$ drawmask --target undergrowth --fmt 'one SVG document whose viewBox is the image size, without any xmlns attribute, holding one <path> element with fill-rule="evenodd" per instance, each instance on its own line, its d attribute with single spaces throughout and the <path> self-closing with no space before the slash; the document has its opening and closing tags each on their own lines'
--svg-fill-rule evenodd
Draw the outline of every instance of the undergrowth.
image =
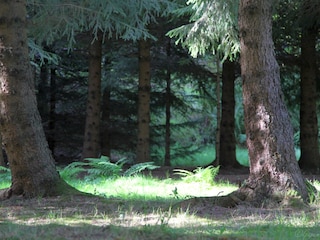
<svg viewBox="0 0 320 240">
<path fill-rule="evenodd" d="M 205 168 L 199 167 L 192 171 L 190 171 L 182 169 L 175 169 L 174 172 L 177 175 L 181 176 L 182 180 L 186 181 L 187 182 L 204 182 L 213 185 L 215 182 L 215 177 L 218 175 L 219 171 L 219 166 L 217 167 L 209 166 Z"/>
<path fill-rule="evenodd" d="M 101 178 L 111 178 L 123 176 L 131 176 L 141 172 L 146 169 L 151 170 L 158 168 L 153 162 L 148 162 L 136 164 L 132 166 L 125 171 L 123 166 L 129 162 L 125 159 L 121 159 L 115 163 L 110 162 L 109 158 L 105 156 L 101 156 L 100 158 L 87 158 L 82 162 L 74 162 L 63 168 L 60 172 L 61 177 L 66 180 L 70 180 L 71 178 L 75 178 L 83 175 L 85 179 L 90 180 Z"/>
</svg>

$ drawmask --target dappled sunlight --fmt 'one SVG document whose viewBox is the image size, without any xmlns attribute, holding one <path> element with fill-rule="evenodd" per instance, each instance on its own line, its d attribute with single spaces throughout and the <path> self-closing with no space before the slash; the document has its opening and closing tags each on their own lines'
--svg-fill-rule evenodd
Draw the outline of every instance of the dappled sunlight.
<svg viewBox="0 0 320 240">
<path fill-rule="evenodd" d="M 316 237 L 320 235 L 318 223 L 320 219 L 320 213 L 315 202 L 310 210 L 289 208 L 271 209 L 255 208 L 241 205 L 234 208 L 227 208 L 206 204 L 194 205 L 180 208 L 179 202 L 192 197 L 225 195 L 237 189 L 237 186 L 224 182 L 214 182 L 210 184 L 204 181 L 187 181 L 180 178 L 172 178 L 160 179 L 150 176 L 137 175 L 129 177 L 122 177 L 107 179 L 97 179 L 89 181 L 76 179 L 71 183 L 82 191 L 97 194 L 86 196 L 66 196 L 27 200 L 22 198 L 0 202 L 0 235 L 6 237 L 21 236 L 22 232 L 27 238 L 48 238 L 60 235 L 70 239 L 78 239 L 86 236 L 92 239 L 114 239 L 118 237 L 125 239 L 161 239 L 165 238 L 192 239 L 222 237 L 229 239 L 237 239 L 237 237 L 265 239 L 300 239 L 306 236 Z"/>
<path fill-rule="evenodd" d="M 260 209 L 241 206 L 234 208 L 208 207 L 206 215 L 199 214 L 195 211 L 160 207 L 155 204 L 149 211 L 141 211 L 140 206 L 132 201 L 127 206 L 107 200 L 103 202 L 97 198 L 76 197 L 72 199 L 56 198 L 30 200 L 26 203 L 22 199 L 15 202 L 16 209 L 11 206 L 9 212 L 6 204 L 2 203 L 0 210 L 2 214 L 7 210 L 8 216 L 1 215 L 0 233 L 2 237 L 7 238 L 22 235 L 29 239 L 40 238 L 46 239 L 59 235 L 69 239 L 82 239 L 89 236 L 93 239 L 113 239 L 119 236 L 123 239 L 160 239 L 167 238 L 196 239 L 210 237 L 226 237 L 226 239 L 238 239 L 233 236 L 263 239 L 303 239 L 307 236 L 311 239 L 316 239 L 320 236 L 319 225 L 320 216 L 319 211 L 306 212 L 302 210 L 295 211 L 291 209 Z"/>
<path fill-rule="evenodd" d="M 237 189 L 235 185 L 224 183 L 213 185 L 201 182 L 184 182 L 180 180 L 167 179 L 163 180 L 148 178 L 141 176 L 137 176 L 128 178 L 107 179 L 99 183 L 92 184 L 90 183 L 79 184 L 70 183 L 75 187 L 84 192 L 90 193 L 107 197 L 129 199 L 152 200 L 160 200 L 162 199 L 173 200 L 189 198 L 195 196 L 218 196 L 225 195 Z"/>
</svg>

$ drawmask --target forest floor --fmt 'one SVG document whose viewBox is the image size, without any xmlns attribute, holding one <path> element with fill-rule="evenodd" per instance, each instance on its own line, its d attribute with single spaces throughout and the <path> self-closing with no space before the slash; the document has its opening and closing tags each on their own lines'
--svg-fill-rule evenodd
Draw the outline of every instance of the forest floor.
<svg viewBox="0 0 320 240">
<path fill-rule="evenodd" d="M 184 209 L 179 207 L 179 201 L 157 200 L 147 201 L 142 199 L 132 200 L 125 200 L 120 198 L 91 196 L 64 196 L 39 199 L 24 199 L 17 197 L 0 202 L 0 239 L 124 239 L 218 239 L 222 240 L 231 239 L 316 239 L 320 239 L 320 228 L 319 224 L 320 216 L 319 205 L 314 205 L 303 208 L 281 207 L 273 209 L 263 208 L 256 208 L 244 205 L 233 208 L 225 208 L 207 204 L 199 204 Z M 221 170 L 216 179 L 238 184 L 247 178 L 249 169 L 231 169 L 229 170 Z M 178 176 L 172 175 L 173 168 L 160 168 L 152 172 L 153 176 L 163 179 Z M 320 179 L 319 175 L 308 175 L 309 180 Z"/>
<path fill-rule="evenodd" d="M 249 168 L 247 167 L 243 167 L 239 168 L 219 169 L 219 173 L 216 178 L 217 181 L 225 181 L 238 185 L 248 178 L 249 174 Z M 172 178 L 177 177 L 179 176 L 175 175 L 173 170 L 177 168 L 169 167 L 162 167 L 152 171 L 152 176 L 157 177 L 163 179 L 167 178 L 168 176 Z M 315 180 L 320 181 L 320 174 L 316 174 L 310 173 L 309 172 L 303 174 L 305 178 L 312 181 Z M 196 168 L 182 168 L 191 171 L 195 169 Z"/>
</svg>

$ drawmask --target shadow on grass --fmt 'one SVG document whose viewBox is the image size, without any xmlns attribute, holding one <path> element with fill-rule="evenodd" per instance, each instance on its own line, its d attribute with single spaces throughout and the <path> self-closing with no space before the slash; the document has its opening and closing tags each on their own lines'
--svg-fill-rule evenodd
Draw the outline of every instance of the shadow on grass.
<svg viewBox="0 0 320 240">
<path fill-rule="evenodd" d="M 299 239 L 319 239 L 319 226 L 307 227 L 301 227 L 281 225 L 250 225 L 246 224 L 245 227 L 237 226 L 232 226 L 209 224 L 204 226 L 174 227 L 167 225 L 122 226 L 118 226 L 110 224 L 101 224 L 76 223 L 72 224 L 52 223 L 46 224 L 46 223 L 34 225 L 30 221 L 28 224 L 5 221 L 0 224 L 0 239 L 69 239 L 118 239 L 135 240 L 152 239 L 156 240 L 169 239 L 225 239 L 233 240 L 240 239 L 269 239 L 278 240 L 288 239 L 292 240 Z"/>
<path fill-rule="evenodd" d="M 13 198 L 0 202 L 0 239 L 109 239 L 221 239 L 247 239 L 320 239 L 320 212 L 304 213 L 302 209 L 298 210 L 284 210 L 256 209 L 245 206 L 238 206 L 233 209 L 214 206 L 210 199 L 204 204 L 198 204 L 184 208 L 179 203 L 182 199 L 175 199 L 180 194 L 171 193 L 159 195 L 168 197 L 147 197 L 129 186 L 128 182 L 121 182 L 117 185 L 106 185 L 106 187 L 117 189 L 121 187 L 131 188 L 130 194 L 123 197 L 100 197 L 92 195 L 68 196 L 34 199 Z M 143 179 L 145 184 L 151 184 L 149 180 Z M 135 182 L 129 182 L 134 186 L 139 185 Z M 153 183 L 156 187 L 161 181 Z M 158 196 L 159 191 L 153 194 Z M 140 179 L 132 179 L 136 181 Z"/>
</svg>

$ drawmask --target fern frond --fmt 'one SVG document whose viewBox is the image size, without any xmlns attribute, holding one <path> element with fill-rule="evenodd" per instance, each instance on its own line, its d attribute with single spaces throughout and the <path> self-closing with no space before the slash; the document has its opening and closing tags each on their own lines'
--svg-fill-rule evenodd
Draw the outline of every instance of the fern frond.
<svg viewBox="0 0 320 240">
<path fill-rule="evenodd" d="M 139 163 L 132 166 L 122 174 L 125 176 L 131 176 L 141 172 L 142 171 L 147 169 L 149 170 L 153 170 L 159 168 L 159 166 L 154 165 L 154 162 L 147 162 L 143 163 Z"/>
<path fill-rule="evenodd" d="M 178 175 L 182 177 L 185 177 L 193 175 L 193 172 L 187 170 L 181 169 L 174 169 L 173 171 L 175 175 Z"/>
<path fill-rule="evenodd" d="M 122 166 L 125 162 L 123 159 L 119 164 L 117 163 L 111 163 L 108 157 L 104 156 L 99 157 L 101 158 L 86 158 L 84 162 L 74 162 L 65 167 L 60 173 L 63 179 L 69 179 L 73 177 L 77 177 L 75 176 L 80 173 L 85 173 L 87 179 L 94 179 L 103 177 L 105 178 L 117 176 L 121 176 L 120 175 L 122 171 Z"/>
<path fill-rule="evenodd" d="M 11 180 L 11 172 L 10 168 L 5 168 L 7 167 L 0 166 L 0 182 L 12 181 Z"/>
<path fill-rule="evenodd" d="M 184 181 L 189 182 L 202 182 L 210 184 L 214 184 L 214 180 L 217 175 L 219 171 L 219 166 L 217 167 L 209 166 L 205 168 L 199 167 L 197 168 L 193 171 L 192 172 L 187 170 L 181 169 L 176 169 L 174 170 L 175 174 L 180 175 Z"/>
</svg>

